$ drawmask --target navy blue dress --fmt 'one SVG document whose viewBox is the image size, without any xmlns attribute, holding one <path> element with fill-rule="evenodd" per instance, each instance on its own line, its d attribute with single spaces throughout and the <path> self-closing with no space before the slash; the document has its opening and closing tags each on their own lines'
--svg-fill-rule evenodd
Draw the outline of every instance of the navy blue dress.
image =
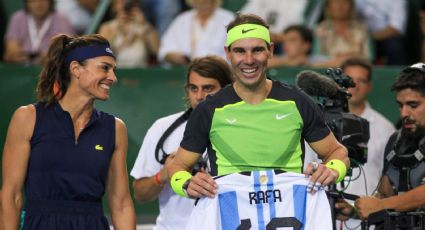
<svg viewBox="0 0 425 230">
<path fill-rule="evenodd" d="M 25 204 L 24 209 L 26 213 L 22 229 L 60 230 L 84 230 L 109 229 L 109 225 L 103 213 L 101 201 L 105 191 L 107 175 L 110 162 L 115 146 L 115 119 L 112 115 L 99 111 L 94 110 L 89 122 L 80 135 L 76 142 L 73 124 L 69 113 L 63 110 L 58 103 L 53 103 L 47 107 L 45 103 L 36 103 L 36 121 L 33 135 L 31 141 L 31 151 L 25 185 Z"/>
</svg>

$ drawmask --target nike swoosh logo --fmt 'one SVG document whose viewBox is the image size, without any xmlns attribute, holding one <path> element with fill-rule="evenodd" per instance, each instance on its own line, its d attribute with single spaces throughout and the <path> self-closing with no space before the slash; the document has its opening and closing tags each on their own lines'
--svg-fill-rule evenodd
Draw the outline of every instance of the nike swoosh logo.
<svg viewBox="0 0 425 230">
<path fill-rule="evenodd" d="M 229 124 L 233 124 L 238 120 L 234 118 L 232 119 L 226 119 L 226 120 Z"/>
<path fill-rule="evenodd" d="M 242 32 L 243 34 L 256 29 L 257 28 L 253 28 L 251 29 L 245 29 L 247 30 L 243 29 L 242 28 Z"/>
<path fill-rule="evenodd" d="M 283 118 L 287 117 L 293 113 L 287 113 L 289 114 L 284 114 L 282 115 L 276 114 L 276 119 L 279 120 L 283 119 Z"/>
<path fill-rule="evenodd" d="M 178 181 L 182 179 L 183 178 L 176 178 L 175 181 Z"/>
</svg>

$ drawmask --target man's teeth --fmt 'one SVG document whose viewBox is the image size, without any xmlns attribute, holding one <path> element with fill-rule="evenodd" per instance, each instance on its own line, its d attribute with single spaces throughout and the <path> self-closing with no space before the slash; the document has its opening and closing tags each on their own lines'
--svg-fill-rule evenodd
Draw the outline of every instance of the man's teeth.
<svg viewBox="0 0 425 230">
<path fill-rule="evenodd" d="M 242 72 L 247 73 L 252 73 L 256 71 L 256 68 L 252 68 L 254 69 L 242 69 Z"/>
</svg>

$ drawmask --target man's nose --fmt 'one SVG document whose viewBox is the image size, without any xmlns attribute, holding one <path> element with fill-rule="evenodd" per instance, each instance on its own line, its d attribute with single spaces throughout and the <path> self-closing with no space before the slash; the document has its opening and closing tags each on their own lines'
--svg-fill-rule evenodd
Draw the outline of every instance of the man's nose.
<svg viewBox="0 0 425 230">
<path fill-rule="evenodd" d="M 250 64 L 254 63 L 254 57 L 252 53 L 251 52 L 247 52 L 245 56 L 245 63 Z"/>
<path fill-rule="evenodd" d="M 410 115 L 410 111 L 407 106 L 401 106 L 400 109 L 400 114 L 402 118 L 409 117 Z"/>
<path fill-rule="evenodd" d="M 204 93 L 203 90 L 199 90 L 196 94 L 196 99 L 197 101 L 201 101 L 205 99 L 206 95 L 205 91 Z"/>
</svg>

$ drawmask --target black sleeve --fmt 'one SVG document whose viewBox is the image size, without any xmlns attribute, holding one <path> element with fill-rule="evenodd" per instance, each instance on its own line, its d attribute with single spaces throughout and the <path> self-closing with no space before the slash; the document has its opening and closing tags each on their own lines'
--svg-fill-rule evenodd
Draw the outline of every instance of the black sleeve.
<svg viewBox="0 0 425 230">
<path fill-rule="evenodd" d="M 300 100 L 299 106 L 297 102 L 298 109 L 301 113 L 303 120 L 304 125 L 302 133 L 303 138 L 308 142 L 313 142 L 321 140 L 329 135 L 330 131 L 325 121 L 323 112 L 317 104 L 307 95 L 304 92 L 300 91 Z"/>
<path fill-rule="evenodd" d="M 209 133 L 211 125 L 211 115 L 208 111 L 206 104 L 202 101 L 193 111 L 190 116 L 187 124 L 185 130 L 183 139 L 180 146 L 186 150 L 202 154 L 209 145 L 210 142 L 209 137 Z"/>
</svg>

